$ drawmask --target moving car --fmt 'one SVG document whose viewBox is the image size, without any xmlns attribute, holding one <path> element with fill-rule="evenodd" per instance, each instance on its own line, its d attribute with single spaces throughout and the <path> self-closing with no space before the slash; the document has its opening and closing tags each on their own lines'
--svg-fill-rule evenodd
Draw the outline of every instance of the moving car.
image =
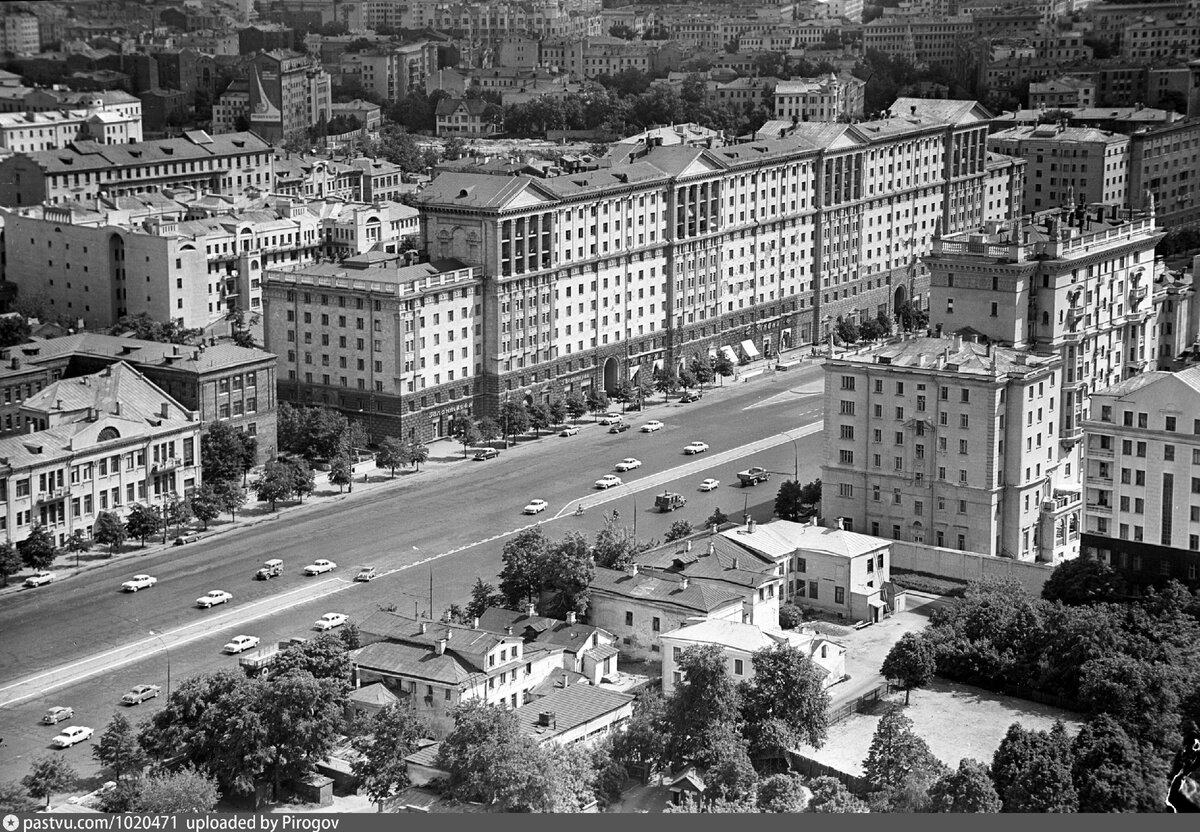
<svg viewBox="0 0 1200 832">
<path fill-rule="evenodd" d="M 121 702 L 130 705 L 136 705 L 148 699 L 158 697 L 160 693 L 160 687 L 156 685 L 141 684 L 134 687 L 121 697 Z"/>
<path fill-rule="evenodd" d="M 68 748 L 74 745 L 91 739 L 94 733 L 94 729 L 86 726 L 70 726 L 66 728 L 51 741 L 52 745 L 58 748 Z"/>
<path fill-rule="evenodd" d="M 332 570 L 336 568 L 336 563 L 326 559 L 319 559 L 304 568 L 304 574 L 311 576 L 318 575 Z"/>
<path fill-rule="evenodd" d="M 560 437 L 567 437 L 577 435 L 579 432 L 579 428 L 576 426 L 566 426 L 559 434 Z"/>
<path fill-rule="evenodd" d="M 655 506 L 658 511 L 665 513 L 684 506 L 687 500 L 680 494 L 671 492 L 665 492 L 661 495 L 657 495 L 655 499 Z"/>
<path fill-rule="evenodd" d="M 51 582 L 56 578 L 53 572 L 41 570 L 36 572 L 24 581 L 24 585 L 28 587 L 37 587 Z"/>
<path fill-rule="evenodd" d="M 615 469 L 619 472 L 626 472 L 638 468 L 642 466 L 642 462 L 636 458 L 628 457 L 616 464 Z"/>
<path fill-rule="evenodd" d="M 136 592 L 141 589 L 153 587 L 157 582 L 157 578 L 149 575 L 141 574 L 135 576 L 121 585 L 122 590 L 128 592 Z"/>
<path fill-rule="evenodd" d="M 523 510 L 523 514 L 536 514 L 545 510 L 548 506 L 547 501 L 540 499 L 534 499 L 525 506 Z"/>
<path fill-rule="evenodd" d="M 227 653 L 234 654 L 240 653 L 258 646 L 260 642 L 260 638 L 256 636 L 238 635 L 222 647 L 223 651 Z"/>
<path fill-rule="evenodd" d="M 621 422 L 623 418 L 622 414 L 614 412 L 609 412 L 604 414 L 603 414 L 599 420 L 599 425 L 612 425 Z"/>
<path fill-rule="evenodd" d="M 719 487 L 719 480 L 711 478 L 707 478 L 702 481 L 698 489 L 705 492 L 714 490 Z"/>
<path fill-rule="evenodd" d="M 198 607 L 209 608 L 214 605 L 226 603 L 230 601 L 232 597 L 227 591 L 213 590 L 195 601 Z"/>
<path fill-rule="evenodd" d="M 641 432 L 651 433 L 662 429 L 664 425 L 661 421 L 655 420 L 650 420 L 641 426 Z"/>
<path fill-rule="evenodd" d="M 762 482 L 768 481 L 770 477 L 770 473 L 761 467 L 752 467 L 737 474 L 742 487 L 757 485 Z"/>
<path fill-rule="evenodd" d="M 622 480 L 614 475 L 610 474 L 602 477 L 595 482 L 595 487 L 602 489 L 607 489 L 611 487 L 622 485 Z"/>
<path fill-rule="evenodd" d="M 703 442 L 697 442 L 699 441 L 691 443 L 685 447 L 683 452 L 690 455 L 697 454 L 707 451 L 709 449 L 709 445 Z"/>
<path fill-rule="evenodd" d="M 631 428 L 629 425 L 623 422 L 616 422 L 610 427 L 608 432 L 611 434 L 615 434 L 627 431 Z"/>
<path fill-rule="evenodd" d="M 375 579 L 378 576 L 374 567 L 367 566 L 365 567 L 361 567 L 354 579 L 355 581 L 368 582 Z"/>
<path fill-rule="evenodd" d="M 43 716 L 41 722 L 48 725 L 55 725 L 60 722 L 72 718 L 74 714 L 73 708 L 60 706 L 56 706 L 50 708 Z"/>
<path fill-rule="evenodd" d="M 348 615 L 341 613 L 327 613 L 314 623 L 314 628 L 322 630 L 328 630 L 343 624 L 348 620 Z"/>
<path fill-rule="evenodd" d="M 485 448 L 476 453 L 473 458 L 476 461 L 482 461 L 497 457 L 499 456 L 499 451 L 494 448 Z"/>
<path fill-rule="evenodd" d="M 263 565 L 255 574 L 255 578 L 259 580 L 269 580 L 270 578 L 282 575 L 284 566 L 284 562 L 280 559 L 271 559 L 266 561 Z"/>
<path fill-rule="evenodd" d="M 680 396 L 679 403 L 689 403 L 699 401 L 702 397 L 702 393 L 699 391 L 686 391 Z"/>
</svg>

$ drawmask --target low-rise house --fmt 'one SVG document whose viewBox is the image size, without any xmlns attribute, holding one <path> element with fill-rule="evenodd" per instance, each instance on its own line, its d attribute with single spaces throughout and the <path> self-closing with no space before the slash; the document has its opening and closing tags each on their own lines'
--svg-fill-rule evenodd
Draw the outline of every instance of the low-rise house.
<svg viewBox="0 0 1200 832">
<path fill-rule="evenodd" d="M 526 645 L 538 644 L 563 649 L 563 668 L 583 676 L 592 684 L 599 684 L 602 679 L 616 673 L 618 652 L 616 635 L 601 628 L 578 621 L 575 612 L 568 612 L 565 620 L 536 615 L 531 604 L 526 611 L 520 612 L 494 607 L 487 609 L 479 619 L 479 625 L 483 629 L 521 636 Z"/>
<path fill-rule="evenodd" d="M 554 691 L 517 709 L 514 713 L 528 736 L 541 745 L 552 743 L 565 746 L 581 743 L 589 746 L 612 733 L 622 731 L 632 715 L 636 697 L 592 685 L 571 685 Z"/>
<path fill-rule="evenodd" d="M 717 620 L 698 622 L 663 635 L 663 694 L 669 696 L 683 679 L 683 674 L 678 668 L 678 662 L 684 650 L 692 646 L 715 645 L 720 647 L 726 659 L 727 672 L 735 682 L 748 681 L 755 676 L 753 657 L 760 650 L 773 648 L 781 644 L 789 644 L 803 651 L 813 663 L 822 678 L 822 685 L 827 688 L 845 678 L 846 648 L 814 632 L 806 631 L 770 631 L 752 624 Z"/>
<path fill-rule="evenodd" d="M 436 108 L 436 136 L 443 137 L 484 138 L 501 131 L 500 117 L 492 115 L 492 104 L 482 99 L 456 99 L 450 98 L 439 101 Z"/>
</svg>

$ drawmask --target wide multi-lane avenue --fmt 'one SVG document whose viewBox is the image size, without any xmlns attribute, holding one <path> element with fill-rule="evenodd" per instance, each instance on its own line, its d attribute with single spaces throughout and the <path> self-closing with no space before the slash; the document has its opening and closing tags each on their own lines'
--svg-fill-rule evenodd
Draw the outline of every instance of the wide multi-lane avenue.
<svg viewBox="0 0 1200 832">
<path fill-rule="evenodd" d="M 397 478 L 398 483 L 299 511 L 190 546 L 115 562 L 57 583 L 0 597 L 0 781 L 21 777 L 34 757 L 47 752 L 56 728 L 37 724 L 47 707 L 61 704 L 75 709 L 69 724 L 92 726 L 99 734 L 117 709 L 120 695 L 137 683 L 171 685 L 197 673 L 237 663 L 219 650 L 234 634 L 256 635 L 266 645 L 284 637 L 312 635 L 312 622 L 327 612 L 348 613 L 353 621 L 387 603 L 404 611 L 429 609 L 431 573 L 434 616 L 453 603 L 464 603 L 477 575 L 495 583 L 505 537 L 538 521 L 552 539 L 574 529 L 592 536 L 606 514 L 617 508 L 624 523 L 636 521 L 639 539 L 660 538 L 674 520 L 687 519 L 697 526 L 717 507 L 739 520 L 745 507 L 760 521 L 769 519 L 778 482 L 798 468 L 802 482 L 818 477 L 821 454 L 821 370 L 809 366 L 712 391 L 696 404 L 657 404 L 626 417 L 634 429 L 616 435 L 588 421 L 576 437 L 547 437 L 484 462 L 467 461 Z M 625 485 L 603 492 L 593 482 L 628 455 L 642 460 L 641 467 L 620 475 Z M 738 489 L 736 471 L 757 464 L 782 475 L 757 488 Z M 654 496 L 666 489 L 684 494 L 688 505 L 667 515 L 653 512 Z M 83 774 L 95 773 L 88 742 L 63 752 Z M 285 560 L 284 575 L 269 581 L 252 580 L 256 568 L 269 557 Z M 158 585 L 136 593 L 120 593 L 119 585 L 137 572 L 157 576 Z M 203 611 L 194 600 L 216 588 L 232 593 L 232 602 Z M 316 558 L 331 558 L 339 568 L 317 577 L 304 577 L 301 569 Z M 357 566 L 372 564 L 382 576 L 370 583 L 353 584 Z M 136 722 L 162 705 L 162 697 L 131 708 L 127 715 Z M 548 501 L 549 509 L 533 518 L 520 509 L 535 497 Z M 709 443 L 709 452 L 686 456 L 681 449 L 693 440 Z M 716 491 L 700 493 L 696 486 L 707 476 L 721 480 Z M 641 433 L 637 427 L 653 418 L 666 426 L 655 433 Z M 449 454 L 453 446 L 441 442 L 434 453 Z M 573 513 L 580 501 L 587 509 L 582 517 Z"/>
</svg>

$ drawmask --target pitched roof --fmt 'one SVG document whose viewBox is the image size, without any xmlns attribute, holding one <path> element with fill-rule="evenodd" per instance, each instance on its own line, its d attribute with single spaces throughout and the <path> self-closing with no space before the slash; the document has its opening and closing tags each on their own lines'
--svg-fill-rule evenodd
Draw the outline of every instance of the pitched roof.
<svg viewBox="0 0 1200 832">
<path fill-rule="evenodd" d="M 87 332 L 17 345 L 0 351 L 5 360 L 19 356 L 23 363 L 36 364 L 70 355 L 82 355 L 121 359 L 136 365 L 179 369 L 183 371 L 202 372 L 234 367 L 273 359 L 273 355 L 261 349 L 241 347 L 225 341 L 203 346 L 179 345 Z"/>
<path fill-rule="evenodd" d="M 353 662 L 357 667 L 365 667 L 384 671 L 398 675 L 409 676 L 453 686 L 463 685 L 477 675 L 477 671 L 463 663 L 456 655 L 448 651 L 440 656 L 424 646 L 406 643 L 380 641 L 366 646 L 351 654 Z"/>
<path fill-rule="evenodd" d="M 782 580 L 777 574 L 774 561 L 757 557 L 720 536 L 673 542 L 638 555 L 638 563 L 646 568 L 699 580 L 719 581 L 730 585 L 753 589 Z"/>
<path fill-rule="evenodd" d="M 1022 376 L 1043 371 L 1060 363 L 1061 358 L 1051 355 L 1038 355 L 997 345 L 987 345 L 964 340 L 959 347 L 949 338 L 923 337 L 882 345 L 850 358 L 837 360 L 848 365 L 885 363 L 896 366 L 997 379 L 1004 375 Z M 944 355 L 945 363 L 940 362 Z"/>
<path fill-rule="evenodd" d="M 750 653 L 774 647 L 782 643 L 806 643 L 810 638 L 794 632 L 769 632 L 754 624 L 720 619 L 699 622 L 662 634 L 662 638 L 718 645 Z"/>
<path fill-rule="evenodd" d="M 754 531 L 747 533 L 745 527 L 738 527 L 719 533 L 720 537 L 725 538 L 741 547 L 757 550 L 772 558 L 798 551 L 817 552 L 844 557 L 853 557 L 875 551 L 891 543 L 886 539 L 840 529 L 776 519 L 768 523 L 756 525 Z"/>
<path fill-rule="evenodd" d="M 352 702 L 384 706 L 395 704 L 401 700 L 382 683 L 376 682 L 351 691 L 347 695 L 347 699 Z"/>
<path fill-rule="evenodd" d="M 565 688 L 557 688 L 544 696 L 518 708 L 513 712 L 528 735 L 536 741 L 544 741 L 622 709 L 634 701 L 634 696 L 591 685 L 572 685 Z M 554 712 L 555 722 L 554 727 L 542 726 L 538 724 L 542 712 Z"/>
<path fill-rule="evenodd" d="M 937 120 L 949 124 L 955 125 L 989 120 L 993 116 L 975 100 L 957 99 L 936 99 L 901 97 L 896 99 L 889 109 L 897 115 L 912 114 Z"/>
<path fill-rule="evenodd" d="M 594 597 L 596 593 L 603 593 L 645 602 L 669 604 L 705 613 L 743 602 L 743 594 L 723 589 L 697 582 L 689 582 L 687 588 L 682 588 L 679 580 L 667 574 L 652 575 L 640 572 L 636 574 L 597 566 L 590 588 Z"/>
<path fill-rule="evenodd" d="M 447 98 L 439 101 L 436 108 L 436 116 L 447 116 L 452 115 L 464 108 L 469 116 L 478 116 L 483 114 L 487 107 L 489 102 L 476 98 L 467 98 L 459 99 Z"/>
<path fill-rule="evenodd" d="M 479 620 L 480 628 L 501 633 L 510 625 L 515 635 L 521 636 L 527 644 L 533 642 L 561 647 L 572 654 L 588 648 L 592 644 L 593 638 L 603 632 L 609 639 L 613 635 L 597 627 L 579 622 L 572 624 L 554 618 L 539 616 L 529 616 L 525 613 L 493 607 L 484 611 Z"/>
</svg>

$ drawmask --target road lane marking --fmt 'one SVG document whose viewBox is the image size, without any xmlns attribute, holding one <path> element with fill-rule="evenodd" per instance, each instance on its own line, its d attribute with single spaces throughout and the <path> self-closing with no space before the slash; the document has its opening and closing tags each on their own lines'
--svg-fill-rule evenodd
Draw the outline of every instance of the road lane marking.
<svg viewBox="0 0 1200 832">
<path fill-rule="evenodd" d="M 309 602 L 318 600 L 356 585 L 355 581 L 338 578 L 330 578 L 319 582 L 240 607 L 236 607 L 155 636 L 148 636 L 130 644 L 110 649 L 101 654 L 73 662 L 0 687 L 0 695 L 15 691 L 12 697 L 0 703 L 0 708 L 8 707 L 148 657 L 165 648 L 180 647 L 210 636 L 214 630 L 244 625 Z M 572 501 L 548 520 L 555 520 L 572 514 L 574 505 L 582 503 L 587 507 L 594 507 L 653 489 L 673 480 L 817 433 L 823 428 L 820 421 L 715 454 L 703 453 L 676 467 Z M 378 577 L 382 578 L 434 562 L 472 548 L 485 545 L 540 525 L 547 520 L 537 521 L 381 572 Z M 64 675 L 81 668 L 87 668 L 72 675 Z"/>
</svg>

